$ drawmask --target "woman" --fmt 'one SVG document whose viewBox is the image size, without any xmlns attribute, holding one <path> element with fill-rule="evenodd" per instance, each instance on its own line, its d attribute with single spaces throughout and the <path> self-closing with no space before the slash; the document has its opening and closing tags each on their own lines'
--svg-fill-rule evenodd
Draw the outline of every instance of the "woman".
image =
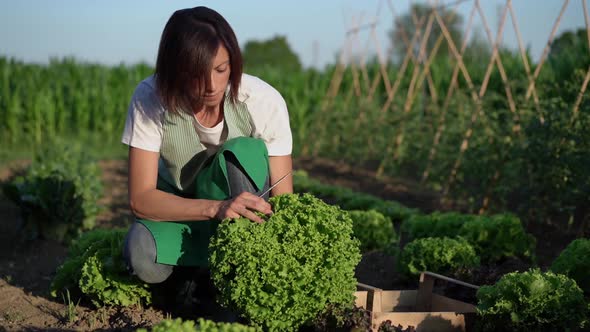
<svg viewBox="0 0 590 332">
<path fill-rule="evenodd" d="M 274 88 L 259 79 L 242 73 L 242 59 L 236 36 L 227 21 L 215 11 L 204 6 L 176 11 L 168 20 L 162 35 L 154 74 L 138 84 L 131 101 L 122 140 L 129 148 L 129 191 L 130 207 L 137 219 L 130 229 L 125 242 L 124 256 L 131 271 L 146 283 L 159 283 L 169 278 L 176 265 L 207 267 L 207 246 L 219 220 L 227 218 L 245 217 L 255 222 L 263 222 L 255 213 L 272 214 L 271 207 L 263 197 L 259 197 L 267 188 L 292 170 L 291 150 L 292 142 L 288 113 L 284 100 Z M 272 195 L 292 192 L 292 179 L 288 176 L 270 191 Z"/>
</svg>

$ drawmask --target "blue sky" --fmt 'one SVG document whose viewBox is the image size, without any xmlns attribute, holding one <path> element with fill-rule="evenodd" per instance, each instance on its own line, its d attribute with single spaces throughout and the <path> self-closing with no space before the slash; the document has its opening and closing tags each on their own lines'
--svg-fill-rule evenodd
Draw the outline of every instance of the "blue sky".
<svg viewBox="0 0 590 332">
<path fill-rule="evenodd" d="M 227 0 L 203 1 L 102 0 L 98 1 L 68 0 L 8 0 L 0 2 L 0 55 L 14 57 L 23 61 L 46 63 L 50 57 L 74 56 L 78 60 L 108 64 L 147 62 L 153 64 L 155 60 L 160 34 L 169 16 L 177 9 L 202 5 L 210 7 L 221 13 L 232 25 L 242 46 L 249 39 L 265 40 L 279 34 L 286 36 L 291 46 L 306 66 L 321 66 L 335 61 L 338 50 L 342 47 L 345 37 L 346 26 L 355 18 L 363 17 L 365 22 L 373 18 L 378 19 L 377 32 L 383 49 L 387 48 L 386 33 L 392 26 L 392 15 L 385 0 L 321 0 L 275 1 L 267 0 L 231 1 Z M 530 47 L 534 59 L 538 61 L 564 0 L 512 0 L 521 33 L 526 44 Z M 581 0 L 571 0 L 558 32 L 585 26 Z M 505 0 L 481 0 L 486 17 L 495 32 L 499 11 Z M 517 47 L 514 31 L 509 23 L 504 34 L 504 43 L 510 47 Z M 366 31 L 359 35 L 360 41 L 358 46 L 373 51 L 375 45 L 367 42 L 371 37 Z M 410 0 L 391 0 L 397 13 L 407 12 Z M 474 0 L 465 0 L 457 9 L 467 19 Z M 439 3 L 455 3 L 450 0 L 440 0 Z M 479 16 L 474 22 L 480 26 Z"/>
</svg>

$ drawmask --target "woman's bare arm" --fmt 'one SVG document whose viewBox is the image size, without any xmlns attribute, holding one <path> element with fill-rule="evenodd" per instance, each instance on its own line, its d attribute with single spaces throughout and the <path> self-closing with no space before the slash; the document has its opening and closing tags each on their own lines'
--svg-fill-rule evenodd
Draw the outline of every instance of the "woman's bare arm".
<svg viewBox="0 0 590 332">
<path fill-rule="evenodd" d="M 286 174 L 292 171 L 292 158 L 290 154 L 286 156 L 273 156 L 269 157 L 270 177 L 270 185 L 272 185 L 282 177 Z M 291 174 L 281 181 L 276 187 L 271 190 L 271 196 L 274 196 L 286 193 L 293 193 L 293 182 Z"/>
<path fill-rule="evenodd" d="M 156 221 L 180 221 L 234 218 L 242 216 L 257 222 L 263 221 L 251 211 L 258 211 L 266 214 L 271 213 L 271 206 L 262 199 L 250 193 L 243 193 L 230 200 L 222 201 L 184 198 L 156 189 L 159 153 L 143 150 L 138 148 L 130 147 L 129 152 L 129 198 L 131 211 L 138 217 Z"/>
</svg>

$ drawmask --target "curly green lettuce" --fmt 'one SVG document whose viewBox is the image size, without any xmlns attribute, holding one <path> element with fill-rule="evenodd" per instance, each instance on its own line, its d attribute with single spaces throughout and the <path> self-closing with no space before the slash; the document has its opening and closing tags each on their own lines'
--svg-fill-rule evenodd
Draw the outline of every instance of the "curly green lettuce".
<svg viewBox="0 0 590 332">
<path fill-rule="evenodd" d="M 210 263 L 212 279 L 219 290 L 221 303 L 237 311 L 255 325 L 270 331 L 294 330 L 315 318 L 328 304 L 352 306 L 356 289 L 355 268 L 361 258 L 358 241 L 353 235 L 352 222 L 348 214 L 337 207 L 329 205 L 309 194 L 287 194 L 271 198 L 274 213 L 265 223 L 257 224 L 246 219 L 226 220 L 222 222 L 210 244 Z"/>
<path fill-rule="evenodd" d="M 579 287 L 588 295 L 590 295 L 590 239 L 576 239 L 569 244 L 560 254 L 551 265 L 551 270 L 552 272 L 566 275 L 576 281 Z"/>
<path fill-rule="evenodd" d="M 199 331 L 204 332 L 259 332 L 258 329 L 237 323 L 229 323 L 215 322 L 201 318 L 196 323 L 191 320 L 183 320 L 179 318 L 175 319 L 166 319 L 151 328 L 150 332 L 195 332 Z M 137 330 L 137 332 L 148 332 L 148 330 L 142 328 Z"/>
<path fill-rule="evenodd" d="M 364 211 L 360 210 L 348 211 L 353 223 L 353 229 L 355 236 L 361 241 L 361 251 L 366 252 L 372 250 L 382 250 L 387 248 L 398 241 L 391 219 L 385 216 L 380 212 L 373 210 Z"/>
<path fill-rule="evenodd" d="M 50 289 L 51 295 L 55 297 L 67 290 L 73 294 L 78 294 L 90 300 L 95 306 L 100 307 L 107 305 L 118 305 L 127 306 L 135 304 L 150 304 L 152 295 L 149 286 L 128 273 L 122 255 L 122 249 L 126 230 L 94 230 L 84 234 L 71 245 L 68 257 L 64 263 L 58 270 L 52 282 Z"/>
<path fill-rule="evenodd" d="M 549 272 L 542 272 L 538 269 L 532 269 L 523 273 L 515 272 L 506 274 L 493 286 L 483 286 L 477 291 L 478 304 L 477 308 L 480 319 L 478 319 L 479 331 L 568 331 L 580 328 L 590 313 L 584 299 L 582 291 L 573 280 L 564 275 L 556 274 Z"/>
<path fill-rule="evenodd" d="M 417 275 L 424 271 L 429 271 L 444 274 L 455 275 L 459 275 L 471 268 L 478 267 L 480 263 L 480 260 L 472 246 L 465 240 L 461 238 L 455 239 L 445 237 L 443 238 L 427 238 L 417 239 L 411 242 L 404 247 L 401 253 L 399 263 L 400 272 L 409 277 Z"/>
</svg>

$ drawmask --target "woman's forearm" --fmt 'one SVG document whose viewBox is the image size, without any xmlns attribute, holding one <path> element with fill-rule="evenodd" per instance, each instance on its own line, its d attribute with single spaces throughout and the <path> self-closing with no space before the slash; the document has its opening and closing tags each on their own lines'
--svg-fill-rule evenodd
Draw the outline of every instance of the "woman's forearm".
<svg viewBox="0 0 590 332">
<path fill-rule="evenodd" d="M 133 213 L 139 218 L 157 221 L 175 221 L 206 220 L 214 218 L 218 212 L 222 201 L 183 198 L 157 189 L 153 189 L 134 195 L 137 197 L 130 197 L 130 206 Z"/>
</svg>

